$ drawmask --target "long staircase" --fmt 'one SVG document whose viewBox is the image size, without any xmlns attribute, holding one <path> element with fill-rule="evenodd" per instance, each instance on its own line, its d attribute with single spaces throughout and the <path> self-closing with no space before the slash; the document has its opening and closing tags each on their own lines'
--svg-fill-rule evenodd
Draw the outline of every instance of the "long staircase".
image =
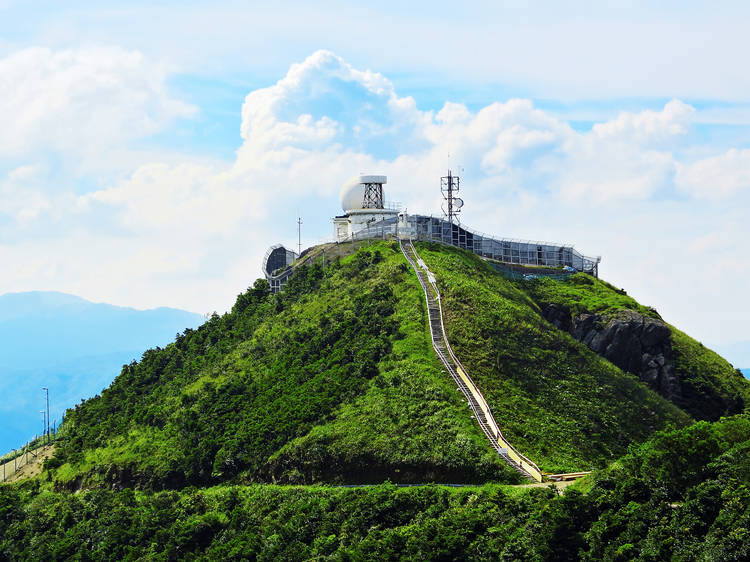
<svg viewBox="0 0 750 562">
<path fill-rule="evenodd" d="M 505 440 L 493 417 L 488 404 L 479 390 L 456 357 L 451 348 L 445 332 L 440 296 L 434 276 L 417 253 L 411 241 L 400 239 L 400 247 L 403 254 L 414 270 L 425 293 L 433 348 L 458 387 L 465 397 L 476 419 L 491 445 L 506 463 L 525 477 L 538 482 L 543 481 L 543 476 L 537 465 L 522 455 Z"/>
</svg>

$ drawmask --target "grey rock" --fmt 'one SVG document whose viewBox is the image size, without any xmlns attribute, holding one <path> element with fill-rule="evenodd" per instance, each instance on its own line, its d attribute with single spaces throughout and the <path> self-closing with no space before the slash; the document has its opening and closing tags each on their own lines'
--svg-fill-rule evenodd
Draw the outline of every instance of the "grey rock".
<svg viewBox="0 0 750 562">
<path fill-rule="evenodd" d="M 636 375 L 650 387 L 666 398 L 679 404 L 682 398 L 682 391 L 680 381 L 675 372 L 671 342 L 671 329 L 661 319 L 649 318 L 631 310 L 623 310 L 611 317 L 587 313 L 571 316 L 567 309 L 560 306 L 550 305 L 543 310 L 544 317 L 554 325 L 568 333 L 594 351 L 622 369 Z"/>
</svg>

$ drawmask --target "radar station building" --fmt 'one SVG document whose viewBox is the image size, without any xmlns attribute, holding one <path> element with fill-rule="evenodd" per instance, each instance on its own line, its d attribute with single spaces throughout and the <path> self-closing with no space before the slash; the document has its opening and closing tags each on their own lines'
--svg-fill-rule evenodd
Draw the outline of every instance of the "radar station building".
<svg viewBox="0 0 750 562">
<path fill-rule="evenodd" d="M 564 269 L 568 272 L 584 272 L 597 277 L 601 257 L 585 256 L 572 245 L 497 237 L 474 231 L 461 224 L 459 218 L 464 202 L 457 195 L 459 188 L 459 178 L 450 173 L 441 179 L 441 190 L 444 200 L 443 217 L 403 213 L 399 204 L 385 202 L 383 186 L 387 183 L 386 175 L 358 175 L 345 182 L 340 193 L 342 215 L 333 217 L 334 235 L 337 244 L 367 239 L 396 237 L 435 242 L 468 250 L 488 260 L 516 266 L 529 266 Z M 280 290 L 294 271 L 294 263 L 300 256 L 280 245 L 270 247 L 263 261 L 263 271 L 274 293 Z"/>
<path fill-rule="evenodd" d="M 384 202 L 383 185 L 387 183 L 387 177 L 383 175 L 360 175 L 352 178 L 343 185 L 340 194 L 341 206 L 345 214 L 334 217 L 333 221 L 336 240 L 342 242 L 352 238 L 356 233 L 374 226 L 383 221 L 397 219 L 399 212 L 398 205 Z"/>
<path fill-rule="evenodd" d="M 281 274 L 291 266 L 298 257 L 297 253 L 287 249 L 282 244 L 276 244 L 268 249 L 263 259 L 263 272 L 266 279 L 269 283 L 271 292 L 275 293 L 281 290 L 288 277 Z"/>
</svg>

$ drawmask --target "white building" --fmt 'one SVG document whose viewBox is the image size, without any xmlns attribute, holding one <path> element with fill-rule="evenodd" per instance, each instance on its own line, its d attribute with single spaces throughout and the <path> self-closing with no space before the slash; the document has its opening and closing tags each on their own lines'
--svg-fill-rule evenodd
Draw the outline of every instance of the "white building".
<svg viewBox="0 0 750 562">
<path fill-rule="evenodd" d="M 340 196 L 341 205 L 344 214 L 333 218 L 334 232 L 337 241 L 341 242 L 349 239 L 357 232 L 376 226 L 378 222 L 397 217 L 399 210 L 397 205 L 385 203 L 383 193 L 383 185 L 387 183 L 387 177 L 383 175 L 360 175 L 352 178 L 343 185 Z"/>
</svg>

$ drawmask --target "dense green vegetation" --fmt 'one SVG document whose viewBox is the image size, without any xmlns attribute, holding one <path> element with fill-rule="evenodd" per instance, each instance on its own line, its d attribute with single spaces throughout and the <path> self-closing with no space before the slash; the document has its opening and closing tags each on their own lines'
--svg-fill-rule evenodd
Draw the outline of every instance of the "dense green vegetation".
<svg viewBox="0 0 750 562">
<path fill-rule="evenodd" d="M 515 489 L 496 485 L 461 488 L 430 486 L 401 488 L 388 484 L 360 488 L 286 487 L 270 485 L 230 486 L 157 492 L 94 490 L 78 494 L 45 491 L 39 481 L 0 489 L 0 555 L 9 559 L 143 559 L 167 560 L 203 558 L 214 559 L 302 560 L 320 558 L 360 560 L 399 559 L 450 560 L 668 560 L 746 560 L 750 554 L 750 418 L 737 415 L 717 423 L 700 422 L 684 429 L 661 432 L 631 451 L 611 467 L 560 496 L 548 488 Z"/>
<path fill-rule="evenodd" d="M 750 385 L 740 371 L 736 369 L 719 355 L 671 325 L 671 348 L 676 374 L 680 381 L 682 398 L 677 404 L 697 419 L 716 419 L 722 415 L 742 412 L 750 402 Z M 561 283 L 546 279 L 537 279 L 531 282 L 521 282 L 516 285 L 532 298 L 540 308 L 553 304 L 574 316 L 580 314 L 598 314 L 605 318 L 616 317 L 618 312 L 629 309 L 647 317 L 661 319 L 656 310 L 639 304 L 621 289 L 617 289 L 608 283 L 584 274 L 574 274 L 567 282 Z"/>
<path fill-rule="evenodd" d="M 632 375 L 625 373 L 543 319 L 531 298 L 517 285 L 496 272 L 475 255 L 451 248 L 420 243 L 418 247 L 421 256 L 435 274 L 441 291 L 448 335 L 455 352 L 485 395 L 504 433 L 512 443 L 541 467 L 551 472 L 570 472 L 605 465 L 624 453 L 631 442 L 645 440 L 653 431 L 669 424 L 682 425 L 689 423 L 689 416 L 644 386 Z M 612 298 L 614 306 L 622 302 Z M 567 282 L 549 281 L 562 285 Z"/>
<path fill-rule="evenodd" d="M 693 423 L 689 415 L 542 318 L 541 307 L 551 303 L 565 305 L 573 313 L 615 314 L 624 308 L 656 319 L 657 314 L 606 283 L 576 274 L 567 281 L 512 282 L 472 254 L 431 244 L 417 247 L 439 281 L 449 337 L 458 356 L 485 394 L 506 437 L 544 469 L 550 472 L 602 468 L 561 495 L 550 488 L 512 488 L 520 479 L 492 452 L 448 374 L 444 373 L 431 348 L 422 289 L 395 244 L 380 241 L 334 262 L 301 268 L 281 295 L 270 295 L 263 280 L 239 296 L 231 312 L 178 335 L 174 344 L 145 352 L 141 361 L 125 366 L 109 389 L 69 411 L 57 439 L 57 450 L 42 475 L 24 483 L 0 486 L 0 559 L 342 559 L 665 560 L 742 560 L 750 557 L 750 415 Z M 674 328 L 671 337 L 678 366 L 701 396 L 742 397 L 745 388 L 725 361 Z M 469 487 L 395 486 L 399 483 L 472 483 Z M 362 488 L 301 484 L 375 483 Z"/>
<path fill-rule="evenodd" d="M 451 382 L 440 370 L 427 336 L 421 289 L 395 246 L 382 243 L 324 267 L 319 264 L 299 270 L 281 295 L 269 295 L 264 280 L 239 297 L 232 312 L 178 336 L 174 344 L 147 352 L 141 361 L 127 366 L 102 396 L 85 402 L 68 413 L 57 454 L 51 465 L 58 485 L 71 488 L 114 485 L 160 489 L 231 481 L 328 482 L 436 481 L 463 482 L 500 481 L 515 482 L 519 477 L 495 457 Z"/>
<path fill-rule="evenodd" d="M 449 377 L 443 372 L 431 349 L 421 288 L 394 243 L 379 242 L 332 263 L 301 268 L 281 295 L 270 295 L 263 280 L 241 295 L 230 313 L 213 317 L 198 329 L 179 334 L 174 344 L 146 352 L 141 361 L 127 366 L 107 390 L 68 413 L 56 456 L 49 464 L 57 488 L 75 489 L 100 486 L 157 489 L 215 485 L 222 482 L 332 483 L 425 482 L 515 482 L 519 479 L 492 452 Z M 662 427 L 688 425 L 691 417 L 566 334 L 548 324 L 538 313 L 542 283 L 533 291 L 504 278 L 472 254 L 455 249 L 425 245 L 419 251 L 436 274 L 442 288 L 448 332 L 456 352 L 487 397 L 505 436 L 544 470 L 558 472 L 602 467 Z M 555 282 L 549 294 L 565 295 L 588 310 L 645 309 L 606 283 L 573 275 L 573 282 Z M 681 356 L 695 373 L 710 372 L 710 366 L 686 353 Z M 685 337 L 686 350 L 700 345 Z M 701 374 L 709 387 L 714 381 Z"/>
<path fill-rule="evenodd" d="M 403 482 L 515 482 L 519 477 L 499 461 L 486 442 L 449 377 L 441 369 L 431 349 L 421 289 L 395 244 L 380 242 L 334 263 L 301 268 L 281 295 L 270 295 L 263 280 L 239 297 L 231 313 L 211 318 L 204 326 L 178 335 L 174 344 L 146 352 L 140 362 L 129 365 L 101 396 L 83 403 L 68 414 L 56 458 L 49 464 L 58 487 L 126 486 L 155 489 L 213 485 L 222 482 L 338 483 Z M 545 470 L 556 472 L 601 467 L 667 424 L 685 425 L 690 420 L 685 414 L 539 317 L 536 306 L 527 295 L 471 254 L 443 247 L 422 250 L 444 287 L 448 332 L 461 358 L 486 395 L 506 436 Z"/>
</svg>

